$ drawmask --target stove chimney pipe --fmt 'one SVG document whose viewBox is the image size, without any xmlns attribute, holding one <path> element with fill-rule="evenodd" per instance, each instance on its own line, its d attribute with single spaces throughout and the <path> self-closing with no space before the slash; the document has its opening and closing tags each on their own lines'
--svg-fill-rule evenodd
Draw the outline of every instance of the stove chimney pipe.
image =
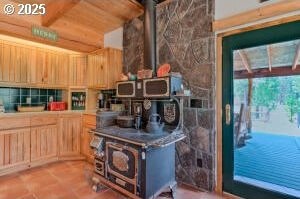
<svg viewBox="0 0 300 199">
<path fill-rule="evenodd" d="M 155 78 L 157 73 L 156 64 L 156 10 L 157 0 L 143 0 L 144 8 L 144 67 L 147 69 L 153 70 L 153 75 Z M 151 105 L 151 109 L 149 113 L 150 115 L 153 114 L 157 113 L 157 103 L 152 101 Z"/>
<path fill-rule="evenodd" d="M 156 4 L 157 4 L 156 0 L 144 0 L 144 51 L 144 66 L 148 69 L 152 69 L 153 71 L 153 75 L 156 76 Z"/>
</svg>

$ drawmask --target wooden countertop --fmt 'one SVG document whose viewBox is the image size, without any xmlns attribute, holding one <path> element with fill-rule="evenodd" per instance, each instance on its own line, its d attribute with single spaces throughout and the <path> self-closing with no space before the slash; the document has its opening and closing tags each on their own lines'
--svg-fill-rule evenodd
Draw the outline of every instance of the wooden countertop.
<svg viewBox="0 0 300 199">
<path fill-rule="evenodd" d="M 96 110 L 76 111 L 78 110 L 67 110 L 65 111 L 52 111 L 34 112 L 22 112 L 4 113 L 0 113 L 0 118 L 7 117 L 27 117 L 39 115 L 53 115 L 70 114 L 77 114 L 88 115 L 92 115 L 96 116 Z"/>
</svg>

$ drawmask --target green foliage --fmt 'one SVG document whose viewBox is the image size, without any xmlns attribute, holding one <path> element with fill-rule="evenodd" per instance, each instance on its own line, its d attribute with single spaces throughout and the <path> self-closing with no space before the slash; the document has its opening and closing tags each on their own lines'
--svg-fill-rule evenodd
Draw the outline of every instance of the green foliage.
<svg viewBox="0 0 300 199">
<path fill-rule="evenodd" d="M 300 76 L 290 76 L 288 77 L 283 77 L 261 78 L 257 78 L 253 79 L 253 83 L 252 106 L 261 107 L 268 107 L 269 112 L 275 109 L 279 103 L 284 104 L 288 113 L 290 122 L 293 122 L 295 116 L 300 110 Z M 248 91 L 248 79 L 241 80 L 234 80 L 234 96 L 238 98 L 243 101 L 243 98 L 246 102 L 245 98 Z"/>
<path fill-rule="evenodd" d="M 253 87 L 253 105 L 256 106 L 261 106 L 266 107 L 270 110 L 274 110 L 277 107 L 279 94 L 280 93 L 279 90 L 280 82 L 278 78 L 262 78 L 260 79 L 255 79 Z"/>
<path fill-rule="evenodd" d="M 286 109 L 289 115 L 289 119 L 291 123 L 292 122 L 294 121 L 294 117 L 299 111 L 300 113 L 300 100 L 299 96 L 300 92 L 300 77 L 296 76 L 298 77 L 290 77 L 287 82 L 286 80 L 287 85 L 287 89 L 285 90 L 286 94 L 285 102 L 286 106 Z"/>
<path fill-rule="evenodd" d="M 234 96 L 240 98 L 238 99 L 243 99 L 245 97 L 245 93 L 248 92 L 248 79 L 238 79 L 240 80 L 235 80 L 234 83 Z"/>
</svg>

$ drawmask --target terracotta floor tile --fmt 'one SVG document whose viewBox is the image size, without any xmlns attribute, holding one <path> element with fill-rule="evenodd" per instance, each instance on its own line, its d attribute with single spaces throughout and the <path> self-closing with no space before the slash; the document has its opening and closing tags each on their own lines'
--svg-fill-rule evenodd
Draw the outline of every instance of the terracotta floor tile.
<svg viewBox="0 0 300 199">
<path fill-rule="evenodd" d="M 19 198 L 28 194 L 29 194 L 29 190 L 23 185 L 19 184 L 10 184 L 10 187 L 7 189 L 2 189 L 0 192 L 0 199 L 12 199 Z"/>
<path fill-rule="evenodd" d="M 78 189 L 74 190 L 75 194 L 79 197 L 77 198 L 84 199 L 93 199 L 95 198 L 102 193 L 108 190 L 103 190 L 99 192 L 95 192 L 92 190 L 90 185 L 87 186 L 84 186 Z"/>
<path fill-rule="evenodd" d="M 3 191 L 10 190 L 14 188 L 15 187 L 20 187 L 24 186 L 23 181 L 17 176 L 13 178 L 6 178 L 6 180 L 2 180 L 0 183 L 0 194 Z"/>
<path fill-rule="evenodd" d="M 90 182 L 84 177 L 82 176 L 73 178 L 70 179 L 65 181 L 61 181 L 60 183 L 72 190 L 77 190 L 85 186 L 91 186 Z"/>
<path fill-rule="evenodd" d="M 106 191 L 98 194 L 95 199 L 126 199 L 126 197 L 110 189 Z"/>
<path fill-rule="evenodd" d="M 60 184 L 57 183 L 34 191 L 35 196 L 39 199 L 58 199 L 62 198 L 67 199 L 76 199 L 77 197 L 73 192 Z"/>
<path fill-rule="evenodd" d="M 126 197 L 111 189 L 107 188 L 97 193 L 92 190 L 90 180 L 93 174 L 93 165 L 87 163 L 83 161 L 68 161 L 64 162 L 53 163 L 31 169 L 26 171 L 0 177 L 0 199 L 126 199 Z M 187 187 L 178 187 L 177 192 L 176 199 L 219 199 L 223 198 L 213 194 L 187 189 Z M 161 197 L 157 199 L 167 199 L 162 197 Z"/>
<path fill-rule="evenodd" d="M 37 177 L 24 180 L 24 184 L 25 184 L 28 190 L 33 191 L 38 190 L 51 185 L 59 183 L 58 182 L 58 180 L 51 175 L 49 174 L 45 174 L 47 175 L 39 176 Z"/>
<path fill-rule="evenodd" d="M 59 162 L 58 163 L 54 163 L 46 164 L 48 165 L 44 166 L 45 170 L 50 171 L 62 170 L 66 170 L 70 167 L 69 166 L 67 163 L 63 162 Z"/>
<path fill-rule="evenodd" d="M 37 199 L 35 195 L 31 193 L 29 194 L 27 194 L 23 196 L 18 198 L 19 199 Z"/>
<path fill-rule="evenodd" d="M 30 181 L 32 179 L 40 177 L 47 175 L 49 175 L 49 172 L 42 168 L 38 167 L 39 168 L 33 168 L 26 171 L 20 172 L 20 173 L 19 177 L 23 180 L 26 181 Z"/>
</svg>

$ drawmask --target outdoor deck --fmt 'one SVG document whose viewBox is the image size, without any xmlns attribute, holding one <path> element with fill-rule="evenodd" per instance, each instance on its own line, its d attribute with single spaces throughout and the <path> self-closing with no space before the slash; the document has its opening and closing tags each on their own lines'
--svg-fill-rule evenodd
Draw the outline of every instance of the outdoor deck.
<svg viewBox="0 0 300 199">
<path fill-rule="evenodd" d="M 250 184 L 254 184 L 278 191 L 281 191 L 293 195 L 300 196 L 300 135 L 298 136 L 275 135 L 268 133 L 261 133 L 257 132 L 252 134 L 252 139 L 248 140 L 245 146 L 236 150 L 235 151 L 235 179 L 241 181 L 246 182 Z"/>
</svg>

